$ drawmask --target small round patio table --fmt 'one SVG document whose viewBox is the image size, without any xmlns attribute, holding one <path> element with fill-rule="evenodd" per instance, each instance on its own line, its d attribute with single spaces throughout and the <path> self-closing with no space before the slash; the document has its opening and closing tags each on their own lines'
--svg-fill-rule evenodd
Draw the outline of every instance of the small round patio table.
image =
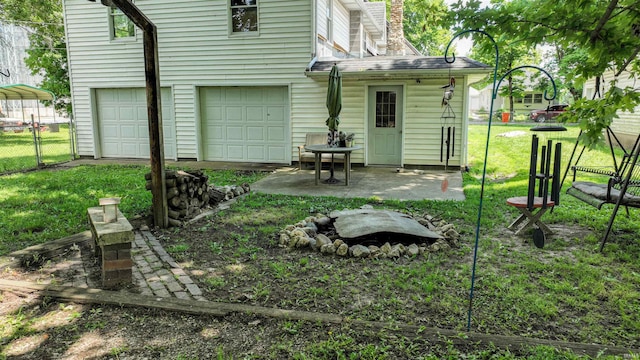
<svg viewBox="0 0 640 360">
<path fill-rule="evenodd" d="M 349 186 L 350 174 L 350 156 L 352 151 L 363 149 L 361 146 L 341 147 L 330 147 L 327 145 L 307 145 L 304 149 L 313 153 L 314 153 L 315 159 L 315 183 L 317 186 L 320 180 L 322 153 L 329 153 L 332 155 L 330 169 L 330 177 L 322 182 L 329 184 L 336 184 L 342 182 L 334 177 L 334 154 L 345 154 L 344 162 L 345 186 Z"/>
</svg>

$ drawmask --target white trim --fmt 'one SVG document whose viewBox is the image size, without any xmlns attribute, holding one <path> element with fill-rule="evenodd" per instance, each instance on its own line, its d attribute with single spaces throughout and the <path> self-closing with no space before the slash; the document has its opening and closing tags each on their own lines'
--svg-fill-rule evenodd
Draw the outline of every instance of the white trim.
<svg viewBox="0 0 640 360">
<path fill-rule="evenodd" d="M 97 117 L 97 113 L 96 88 L 88 88 L 90 105 L 91 121 L 92 132 L 93 140 L 93 148 L 94 158 L 98 159 L 102 157 L 101 147 L 99 146 L 100 140 L 100 130 L 98 124 Z"/>
<path fill-rule="evenodd" d="M 200 89 L 203 87 L 193 84 L 191 88 L 194 98 L 194 109 L 193 109 L 195 125 L 196 147 L 196 157 L 197 161 L 202 161 L 204 157 L 204 142 L 202 136 L 202 118 L 201 114 Z"/>
</svg>

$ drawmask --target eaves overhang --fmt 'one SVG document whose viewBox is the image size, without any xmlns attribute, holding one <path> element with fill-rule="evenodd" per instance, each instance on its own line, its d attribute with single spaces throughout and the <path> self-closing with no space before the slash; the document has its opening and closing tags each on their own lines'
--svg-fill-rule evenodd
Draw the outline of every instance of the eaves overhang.
<svg viewBox="0 0 640 360">
<path fill-rule="evenodd" d="M 364 25 L 371 33 L 376 35 L 380 37 L 385 33 L 383 28 L 384 24 L 380 24 L 375 21 L 375 17 L 371 14 L 368 8 L 365 3 L 361 0 L 342 0 L 341 2 L 345 8 L 351 11 L 361 11 L 363 15 L 362 21 Z"/>
<path fill-rule="evenodd" d="M 358 59 L 331 59 L 315 61 L 305 72 L 306 76 L 312 78 L 327 77 L 334 63 L 338 66 L 344 79 L 391 79 L 446 78 L 450 76 L 467 76 L 475 82 L 480 80 L 493 71 L 493 67 L 465 57 L 458 58 L 452 63 L 447 63 L 443 57 L 395 57 L 380 56 Z"/>
</svg>

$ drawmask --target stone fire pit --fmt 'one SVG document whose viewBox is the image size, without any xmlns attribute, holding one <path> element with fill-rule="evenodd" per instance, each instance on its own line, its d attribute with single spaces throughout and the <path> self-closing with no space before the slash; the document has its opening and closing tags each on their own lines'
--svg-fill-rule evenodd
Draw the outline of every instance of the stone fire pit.
<svg viewBox="0 0 640 360">
<path fill-rule="evenodd" d="M 455 247 L 460 236 L 452 225 L 441 219 L 437 219 L 428 215 L 418 218 L 405 214 L 388 210 L 377 210 L 368 205 L 359 209 L 336 211 L 331 212 L 328 216 L 324 214 L 309 217 L 293 225 L 288 226 L 280 232 L 279 243 L 281 247 L 292 249 L 311 249 L 325 254 L 345 257 L 370 258 L 397 258 L 403 256 L 416 257 L 422 254 Z"/>
</svg>

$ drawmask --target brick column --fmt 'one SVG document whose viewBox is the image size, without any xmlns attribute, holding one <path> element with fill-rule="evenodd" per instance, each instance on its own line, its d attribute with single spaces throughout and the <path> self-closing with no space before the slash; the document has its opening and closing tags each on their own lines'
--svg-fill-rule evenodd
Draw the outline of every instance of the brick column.
<svg viewBox="0 0 640 360">
<path fill-rule="evenodd" d="M 107 223 L 103 221 L 103 212 L 102 207 L 88 208 L 89 221 L 95 244 L 95 253 L 101 259 L 102 279 L 102 286 L 105 288 L 112 288 L 128 285 L 132 283 L 132 270 L 133 262 L 131 256 L 131 245 L 134 239 L 133 227 L 118 209 L 118 221 Z"/>
</svg>

